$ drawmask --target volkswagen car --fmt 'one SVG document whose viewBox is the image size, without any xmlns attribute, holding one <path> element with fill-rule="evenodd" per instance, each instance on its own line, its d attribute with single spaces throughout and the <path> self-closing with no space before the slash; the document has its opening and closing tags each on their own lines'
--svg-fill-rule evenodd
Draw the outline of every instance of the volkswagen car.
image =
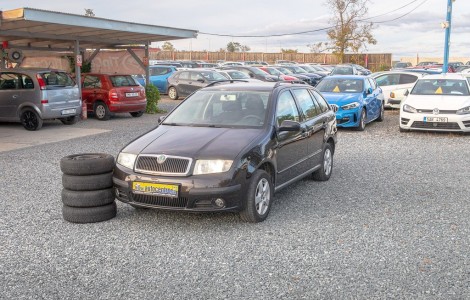
<svg viewBox="0 0 470 300">
<path fill-rule="evenodd" d="M 192 94 L 164 118 L 156 128 L 136 139 L 123 148 L 117 158 L 113 178 L 117 199 L 138 208 L 153 208 L 197 212 L 220 211 L 234 211 L 239 213 L 243 221 L 258 222 L 265 220 L 272 206 L 274 193 L 294 182 L 308 176 L 319 181 L 327 181 L 332 174 L 336 140 L 336 122 L 334 110 L 314 88 L 308 85 L 288 82 L 269 83 L 261 82 L 235 82 L 227 83 L 217 82 Z"/>
</svg>

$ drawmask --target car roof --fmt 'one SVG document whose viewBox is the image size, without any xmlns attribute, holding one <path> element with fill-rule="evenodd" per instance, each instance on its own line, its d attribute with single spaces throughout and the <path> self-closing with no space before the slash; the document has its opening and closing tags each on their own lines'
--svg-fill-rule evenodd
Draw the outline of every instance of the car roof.
<svg viewBox="0 0 470 300">
<path fill-rule="evenodd" d="M 281 86 L 292 87 L 296 87 L 313 88 L 309 85 L 303 84 L 299 84 L 288 82 L 271 82 L 255 81 L 257 82 L 251 81 L 247 82 L 233 81 L 233 83 L 221 84 L 212 85 L 212 86 L 204 88 L 204 90 L 220 91 L 220 90 L 243 91 L 265 91 L 270 92 L 275 88 Z"/>
<path fill-rule="evenodd" d="M 422 78 L 425 79 L 455 79 L 466 80 L 466 76 L 463 75 L 459 73 L 446 73 L 444 74 L 428 75 Z"/>
<path fill-rule="evenodd" d="M 339 79 L 337 78 L 344 79 L 363 79 L 370 78 L 370 76 L 360 75 L 331 75 L 326 77 L 322 80 L 327 79 L 331 79 L 329 78 L 335 79 Z"/>
<path fill-rule="evenodd" d="M 419 76 L 419 75 L 423 76 L 426 75 L 425 73 L 413 72 L 397 70 L 392 70 L 394 71 L 387 71 L 379 72 L 379 74 L 373 75 L 374 78 L 380 76 L 390 74 L 402 74 Z"/>
</svg>

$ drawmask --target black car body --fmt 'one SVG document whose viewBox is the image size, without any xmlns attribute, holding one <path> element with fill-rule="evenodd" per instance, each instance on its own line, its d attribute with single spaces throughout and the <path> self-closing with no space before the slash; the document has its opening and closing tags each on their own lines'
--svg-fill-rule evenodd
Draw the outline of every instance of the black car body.
<svg viewBox="0 0 470 300">
<path fill-rule="evenodd" d="M 221 67 L 220 69 L 224 70 L 228 69 L 237 70 L 243 72 L 252 78 L 267 82 L 271 82 L 282 81 L 279 77 L 271 75 L 270 75 L 256 67 L 244 66 L 238 66 L 232 65 L 234 66 L 229 66 Z"/>
<path fill-rule="evenodd" d="M 293 73 L 290 69 L 285 68 L 285 66 L 279 65 L 277 66 L 270 66 L 272 67 L 286 75 L 292 76 L 297 78 L 302 81 L 306 83 L 306 84 L 313 85 L 309 76 L 298 74 Z"/>
<path fill-rule="evenodd" d="M 324 76 L 319 75 L 314 73 L 310 73 L 305 70 L 302 68 L 295 65 L 287 65 L 282 67 L 289 70 L 294 74 L 296 75 L 300 75 L 307 76 L 310 80 L 310 85 L 314 86 L 319 83 Z"/>
<path fill-rule="evenodd" d="M 189 69 L 187 70 L 181 70 L 174 73 L 168 78 L 168 95 L 172 100 L 176 100 L 180 97 L 185 97 L 189 95 L 195 91 L 208 85 L 216 81 L 222 81 L 227 79 L 218 72 L 204 69 Z"/>
<path fill-rule="evenodd" d="M 252 222 L 263 221 L 268 215 L 274 192 L 313 173 L 313 178 L 321 181 L 328 180 L 332 172 L 333 158 L 336 141 L 336 123 L 335 112 L 315 89 L 305 84 L 296 84 L 284 82 L 274 83 L 241 83 L 218 84 L 197 91 L 179 105 L 153 130 L 136 139 L 121 150 L 117 160 L 113 179 L 118 199 L 135 207 L 142 207 L 201 212 L 214 211 L 239 211 L 242 219 Z"/>
</svg>

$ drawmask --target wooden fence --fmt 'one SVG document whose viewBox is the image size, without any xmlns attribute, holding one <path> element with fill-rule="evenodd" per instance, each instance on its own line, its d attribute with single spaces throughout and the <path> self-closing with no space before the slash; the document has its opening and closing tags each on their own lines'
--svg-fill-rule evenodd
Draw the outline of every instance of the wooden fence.
<svg viewBox="0 0 470 300">
<path fill-rule="evenodd" d="M 215 62 L 220 60 L 229 61 L 264 61 L 272 64 L 279 60 L 284 60 L 295 61 L 301 63 L 311 63 L 338 64 L 339 60 L 337 56 L 333 54 L 301 53 L 273 53 L 251 52 L 213 52 L 191 51 L 160 51 L 150 53 L 150 60 L 203 60 L 209 62 Z M 371 54 L 346 54 L 344 63 L 356 63 L 367 67 L 373 71 L 377 71 L 390 68 L 392 64 L 392 53 L 379 54 L 373 53 Z"/>
</svg>

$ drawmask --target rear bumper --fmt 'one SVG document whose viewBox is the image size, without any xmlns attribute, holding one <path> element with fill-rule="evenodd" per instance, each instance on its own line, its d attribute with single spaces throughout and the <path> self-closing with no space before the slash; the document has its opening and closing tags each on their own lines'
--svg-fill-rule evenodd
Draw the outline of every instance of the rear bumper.
<svg viewBox="0 0 470 300">
<path fill-rule="evenodd" d="M 126 101 L 110 102 L 108 107 L 111 112 L 119 113 L 130 112 L 144 111 L 146 109 L 147 101 L 146 99 L 142 99 L 144 100 Z"/>
<path fill-rule="evenodd" d="M 56 119 L 63 118 L 80 115 L 82 111 L 82 103 L 80 99 L 75 101 L 70 101 L 67 106 L 62 105 L 58 108 L 57 105 L 46 104 L 42 104 L 42 106 L 40 109 L 40 117 L 43 119 Z"/>
</svg>

